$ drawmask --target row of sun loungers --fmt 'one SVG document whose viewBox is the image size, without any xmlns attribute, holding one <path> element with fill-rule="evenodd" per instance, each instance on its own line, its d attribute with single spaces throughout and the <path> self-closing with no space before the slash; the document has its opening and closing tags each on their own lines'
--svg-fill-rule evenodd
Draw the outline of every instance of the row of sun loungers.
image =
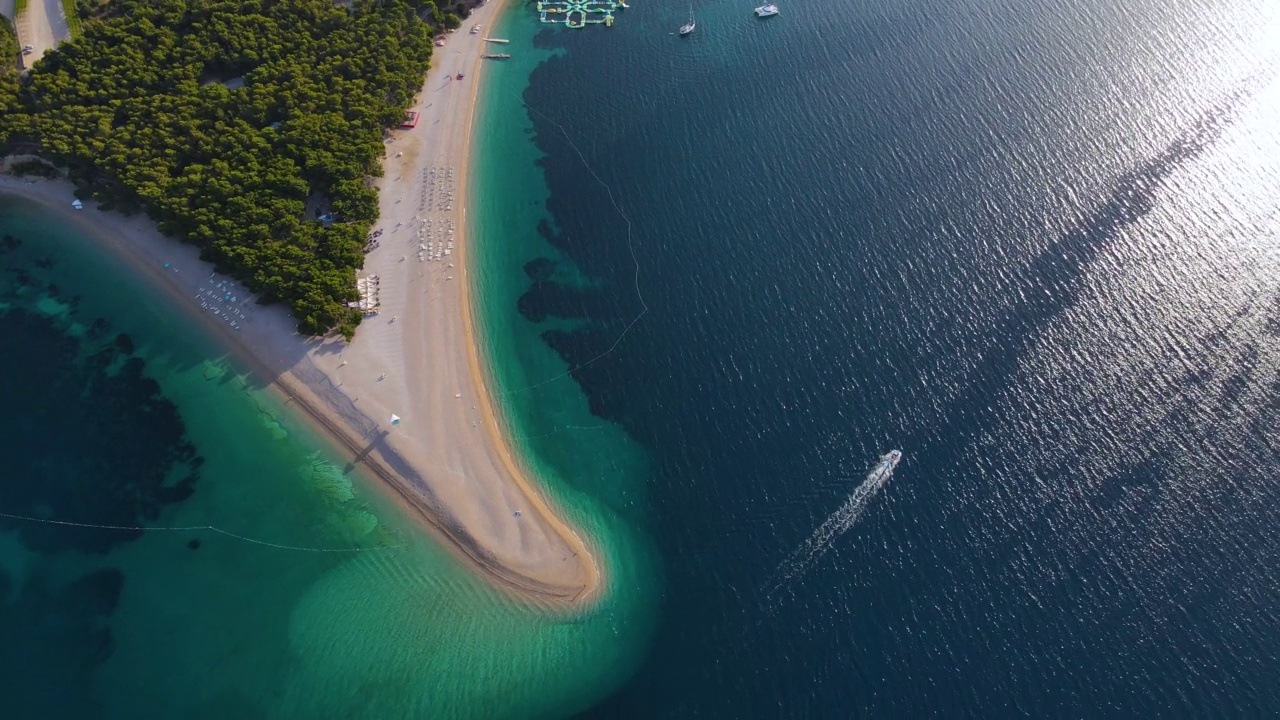
<svg viewBox="0 0 1280 720">
<path fill-rule="evenodd" d="M 211 274 L 208 283 L 200 288 L 194 299 L 200 303 L 201 307 L 225 322 L 233 329 L 237 331 L 241 330 L 241 324 L 246 316 L 241 308 L 251 300 L 229 280 L 217 280 L 216 274 Z"/>
</svg>

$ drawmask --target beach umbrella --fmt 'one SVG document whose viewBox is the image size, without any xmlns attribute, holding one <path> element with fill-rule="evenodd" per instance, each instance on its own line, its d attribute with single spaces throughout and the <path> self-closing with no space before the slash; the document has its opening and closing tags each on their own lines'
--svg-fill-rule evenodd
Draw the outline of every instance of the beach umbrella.
<svg viewBox="0 0 1280 720">
<path fill-rule="evenodd" d="M 391 425 L 398 425 L 400 422 L 400 417 L 392 413 L 391 418 Z"/>
<path fill-rule="evenodd" d="M 73 208 L 78 210 L 82 209 L 83 205 L 79 199 L 75 199 L 71 204 Z"/>
</svg>

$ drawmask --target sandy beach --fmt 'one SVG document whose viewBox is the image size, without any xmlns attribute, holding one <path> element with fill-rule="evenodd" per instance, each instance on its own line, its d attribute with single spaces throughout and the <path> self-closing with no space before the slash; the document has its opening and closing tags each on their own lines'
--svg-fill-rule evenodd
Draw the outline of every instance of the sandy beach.
<svg viewBox="0 0 1280 720">
<path fill-rule="evenodd" d="M 379 313 L 364 320 L 353 343 L 302 337 L 284 308 L 255 306 L 247 291 L 199 261 L 197 250 L 161 235 L 150 220 L 99 211 L 91 201 L 80 211 L 71 208 L 72 187 L 66 182 L 34 181 L 0 175 L 0 191 L 49 206 L 142 268 L 227 341 L 227 347 L 265 381 L 274 384 L 339 443 L 354 467 L 363 466 L 487 577 L 526 601 L 551 607 L 572 607 L 591 602 L 602 586 L 601 573 L 586 543 L 557 513 L 513 451 L 487 385 L 489 375 L 477 338 L 467 263 L 467 179 L 471 136 L 484 52 L 501 52 L 484 40 L 503 3 L 490 0 L 434 51 L 433 65 L 413 110 L 421 113 L 416 129 L 393 130 L 380 180 L 381 233 L 359 276 L 378 291 Z M 471 25 L 482 24 L 484 31 L 469 35 Z"/>
</svg>

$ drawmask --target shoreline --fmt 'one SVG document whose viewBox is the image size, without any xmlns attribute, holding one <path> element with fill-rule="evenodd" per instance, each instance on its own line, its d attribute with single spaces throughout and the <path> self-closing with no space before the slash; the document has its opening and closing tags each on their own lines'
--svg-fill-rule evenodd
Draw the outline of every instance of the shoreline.
<svg viewBox="0 0 1280 720">
<path fill-rule="evenodd" d="M 458 194 L 461 211 L 461 240 L 458 244 L 458 263 L 463 272 L 461 309 L 466 330 L 466 344 L 472 380 L 478 391 L 487 431 L 512 479 L 531 500 L 540 514 L 544 515 L 570 543 L 575 558 L 581 557 L 587 573 L 587 581 L 580 597 L 576 596 L 574 600 L 592 601 L 602 589 L 601 571 L 591 550 L 578 534 L 543 497 L 543 492 L 527 480 L 526 470 L 518 463 L 496 405 L 488 389 L 493 373 L 489 363 L 482 363 L 480 356 L 481 337 L 477 330 L 475 307 L 472 302 L 472 267 L 467 261 L 469 245 L 466 239 L 471 232 L 467 211 L 468 178 L 474 167 L 472 156 L 472 139 L 479 102 L 480 83 L 476 82 L 472 89 L 463 144 L 465 148 Z M 497 6 L 488 21 L 498 23 L 508 0 L 497 0 Z M 472 72 L 478 76 L 486 59 L 478 55 Z"/>
<path fill-rule="evenodd" d="M 437 152 L 432 160 L 457 180 L 456 197 L 432 219 L 457 230 L 456 245 L 461 282 L 452 282 L 452 263 L 408 261 L 404 248 L 378 247 L 367 254 L 363 276 L 382 277 L 383 311 L 362 324 L 354 341 L 301 337 L 284 307 L 258 307 L 244 288 L 211 272 L 194 247 L 164 236 L 142 213 L 131 217 L 99 211 L 92 200 L 80 212 L 70 208 L 73 188 L 67 181 L 32 181 L 0 175 L 0 193 L 42 204 L 118 255 L 195 316 L 264 386 L 274 386 L 343 451 L 349 472 L 361 463 L 455 553 L 497 586 L 526 601 L 549 608 L 580 609 L 599 598 L 604 582 L 591 550 L 526 473 L 526 467 L 515 454 L 486 382 L 492 374 L 480 349 L 468 264 L 466 199 L 471 162 L 471 146 L 485 45 L 481 37 L 459 30 L 437 51 L 413 109 L 421 113 L 418 129 L 392 131 L 379 182 L 380 223 L 399 222 L 381 244 L 394 245 L 410 209 L 405 199 L 427 196 L 427 150 Z M 501 0 L 473 11 L 468 23 L 494 24 L 507 5 Z M 464 81 L 453 82 L 458 62 L 470 60 L 467 96 L 463 103 L 447 93 Z M 373 420 L 395 411 L 404 421 L 395 427 Z M 216 283 L 208 298 L 225 293 L 239 304 L 201 298 Z"/>
</svg>

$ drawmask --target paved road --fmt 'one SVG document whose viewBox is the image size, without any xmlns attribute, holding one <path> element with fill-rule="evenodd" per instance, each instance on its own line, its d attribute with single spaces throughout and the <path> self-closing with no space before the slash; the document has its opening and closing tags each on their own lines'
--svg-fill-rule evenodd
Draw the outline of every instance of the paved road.
<svg viewBox="0 0 1280 720">
<path fill-rule="evenodd" d="M 23 56 L 24 68 L 28 68 L 46 52 L 54 48 L 56 44 L 69 37 L 69 29 L 62 5 L 61 0 L 28 0 L 26 9 L 15 24 L 20 46 L 33 45 L 33 52 Z M 3 0 L 11 4 L 14 0 Z"/>
</svg>

